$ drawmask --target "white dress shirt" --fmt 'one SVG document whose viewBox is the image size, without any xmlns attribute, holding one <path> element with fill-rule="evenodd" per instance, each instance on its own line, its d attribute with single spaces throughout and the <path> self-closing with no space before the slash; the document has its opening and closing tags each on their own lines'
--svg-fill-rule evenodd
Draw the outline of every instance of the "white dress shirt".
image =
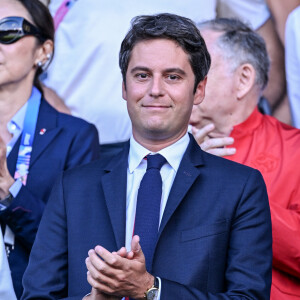
<svg viewBox="0 0 300 300">
<path fill-rule="evenodd" d="M 126 218 L 126 247 L 127 251 L 131 251 L 131 241 L 133 234 L 137 200 L 137 196 L 140 183 L 146 171 L 147 165 L 147 161 L 143 158 L 149 154 L 157 154 L 148 150 L 138 143 L 131 136 L 130 143 L 130 147 L 128 159 L 127 182 Z M 182 138 L 175 143 L 157 152 L 166 158 L 167 162 L 162 167 L 160 171 L 162 179 L 162 195 L 160 211 L 160 222 L 161 222 L 171 188 L 182 158 L 190 141 L 188 133 L 186 133 Z"/>
<path fill-rule="evenodd" d="M 16 113 L 10 121 L 8 122 L 7 127 L 8 131 L 12 134 L 12 138 L 11 139 L 7 145 L 6 150 L 7 148 L 6 156 L 7 158 L 10 153 L 12 149 L 17 142 L 19 138 L 22 133 L 24 126 L 24 122 L 28 104 L 28 102 L 26 102 Z M 15 197 L 16 197 L 20 190 L 22 186 L 22 182 L 20 180 L 16 180 L 14 184 L 9 188 L 10 193 Z"/>
<path fill-rule="evenodd" d="M 126 247 L 127 251 L 131 251 L 131 242 L 133 234 L 136 209 L 138 189 L 139 189 L 140 183 L 146 171 L 147 165 L 147 161 L 143 158 L 150 154 L 156 154 L 141 146 L 132 136 L 130 140 L 130 148 L 128 158 L 127 181 L 126 216 Z M 160 171 L 162 179 L 162 193 L 159 222 L 161 222 L 171 188 L 180 164 L 183 156 L 186 150 L 190 140 L 188 133 L 186 133 L 182 138 L 175 143 L 157 152 L 163 156 L 168 161 L 162 167 Z M 160 298 L 161 289 L 160 288 L 157 300 L 161 299 Z M 159 285 L 162 285 L 159 277 Z"/>
<path fill-rule="evenodd" d="M 12 118 L 9 122 L 8 121 L 7 128 L 8 132 L 13 136 L 6 146 L 6 156 L 7 158 L 11 151 L 21 134 L 22 134 L 25 116 L 28 102 L 26 102 Z M 10 193 L 15 197 L 16 197 L 20 190 L 22 186 L 22 182 L 18 179 L 9 189 Z M 0 210 L 2 210 L 6 209 L 6 207 L 0 204 Z"/>
<path fill-rule="evenodd" d="M 11 275 L 8 263 L 4 246 L 3 237 L 0 231 L 0 299 L 7 300 L 16 300 L 16 298 L 12 283 Z"/>
<path fill-rule="evenodd" d="M 7 130 L 11 133 L 12 137 L 11 139 L 6 146 L 6 156 L 7 158 L 22 133 L 24 125 L 24 121 L 28 104 L 28 102 L 26 102 L 16 113 L 8 123 L 7 126 Z M 4 241 L 5 243 L 10 245 L 14 245 L 15 236 L 11 229 L 7 226 L 6 225 L 4 236 Z M 22 186 L 22 182 L 20 180 L 16 180 L 13 185 L 9 188 L 9 192 L 15 197 L 17 196 Z M 0 211 L 7 209 L 7 207 L 1 204 L 0 205 Z M 1 291 L 0 290 L 0 294 L 1 296 Z M 10 274 L 9 272 L 9 276 L 10 278 Z"/>
</svg>

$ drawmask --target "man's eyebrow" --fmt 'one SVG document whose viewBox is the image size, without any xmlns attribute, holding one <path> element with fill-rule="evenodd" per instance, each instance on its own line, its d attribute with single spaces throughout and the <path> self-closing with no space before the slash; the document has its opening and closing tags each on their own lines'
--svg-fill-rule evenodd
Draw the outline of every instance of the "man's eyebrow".
<svg viewBox="0 0 300 300">
<path fill-rule="evenodd" d="M 177 73 L 182 75 L 186 75 L 186 72 L 183 70 L 179 68 L 168 68 L 164 70 L 164 73 Z M 137 66 L 130 70 L 130 73 L 134 73 L 138 71 L 143 71 L 148 72 L 152 71 L 148 68 L 143 66 Z"/>
<path fill-rule="evenodd" d="M 163 71 L 166 73 L 177 73 L 182 75 L 186 75 L 186 72 L 183 70 L 179 68 L 169 68 Z"/>
<path fill-rule="evenodd" d="M 149 68 L 141 66 L 137 66 L 132 69 L 130 71 L 131 74 L 136 72 L 139 71 L 143 71 L 148 72 L 151 70 Z"/>
</svg>

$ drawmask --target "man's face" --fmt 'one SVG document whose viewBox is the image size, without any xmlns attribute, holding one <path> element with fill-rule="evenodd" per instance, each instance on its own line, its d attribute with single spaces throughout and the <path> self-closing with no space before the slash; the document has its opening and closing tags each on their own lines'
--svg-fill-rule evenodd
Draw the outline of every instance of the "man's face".
<svg viewBox="0 0 300 300">
<path fill-rule="evenodd" d="M 194 105 L 190 122 L 190 124 L 199 129 L 210 123 L 215 123 L 215 130 L 209 134 L 213 137 L 228 136 L 232 128 L 232 122 L 233 110 L 235 106 L 235 87 L 236 73 L 231 71 L 231 67 L 228 61 L 223 58 L 221 51 L 215 43 L 220 34 L 220 33 L 209 30 L 203 30 L 201 33 L 206 43 L 209 52 L 211 56 L 212 63 L 207 78 L 207 83 L 204 101 L 199 105 Z"/>
<path fill-rule="evenodd" d="M 195 77 L 188 59 L 188 55 L 173 41 L 165 39 L 154 39 L 137 43 L 133 48 L 126 75 L 126 89 L 123 83 L 123 97 L 127 102 L 128 111 L 132 122 L 133 134 L 136 140 L 141 143 L 150 142 L 161 142 L 172 143 L 182 137 L 186 132 L 193 104 L 198 104 L 203 100 L 206 80 L 202 81 L 198 86 L 195 94 L 193 93 L 195 81 Z"/>
</svg>

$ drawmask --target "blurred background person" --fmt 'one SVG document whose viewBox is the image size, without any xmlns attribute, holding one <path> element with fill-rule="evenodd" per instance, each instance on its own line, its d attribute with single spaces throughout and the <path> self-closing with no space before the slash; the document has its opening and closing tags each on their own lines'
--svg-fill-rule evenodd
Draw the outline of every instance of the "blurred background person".
<svg viewBox="0 0 300 300">
<path fill-rule="evenodd" d="M 291 123 L 291 119 L 288 100 L 286 93 L 286 83 L 284 59 L 284 46 L 280 39 L 274 20 L 273 13 L 270 9 L 269 5 L 271 1 L 261 0 L 218 0 L 218 17 L 233 18 L 237 18 L 249 25 L 249 26 L 263 37 L 266 43 L 267 51 L 271 61 L 269 75 L 269 81 L 263 92 L 262 96 L 259 103 L 260 108 L 264 113 L 271 114 L 281 121 L 289 124 Z"/>
<path fill-rule="evenodd" d="M 41 2 L 46 6 L 48 6 L 50 4 L 50 0 L 40 0 L 40 2 Z"/>
<path fill-rule="evenodd" d="M 286 73 L 287 79 L 288 95 L 291 107 L 292 120 L 295 127 L 300 128 L 300 64 L 300 36 L 299 32 L 300 24 L 300 1 L 299 1 L 299 6 L 291 12 L 288 16 L 285 29 L 285 53 Z"/>
<path fill-rule="evenodd" d="M 271 13 L 274 24 L 279 37 L 282 44 L 285 45 L 285 29 L 287 20 L 290 13 L 300 5 L 300 0 L 288 0 L 284 1 L 280 0 L 266 0 L 266 2 L 268 6 Z"/>
<path fill-rule="evenodd" d="M 211 55 L 212 63 L 207 79 L 206 94 L 202 104 L 194 107 L 190 121 L 195 136 L 202 149 L 212 153 L 257 169 L 261 172 L 266 183 L 271 211 L 273 239 L 273 266 L 271 300 L 294 299 L 299 299 L 300 295 L 300 224 L 300 191 L 299 187 L 300 173 L 295 166 L 299 164 L 300 158 L 300 130 L 282 123 L 270 116 L 261 114 L 257 108 L 257 104 L 268 81 L 269 61 L 264 41 L 260 36 L 238 20 L 226 19 L 218 19 L 198 25 Z"/>
<path fill-rule="evenodd" d="M 22 292 L 22 277 L 28 262 L 29 255 L 42 214 L 55 178 L 62 171 L 90 161 L 98 157 L 99 149 L 98 135 L 95 126 L 77 118 L 59 113 L 49 105 L 43 96 L 41 87 L 38 77 L 50 61 L 53 54 L 54 28 L 51 16 L 47 8 L 37 0 L 0 0 L 0 149 L 0 221 L 15 291 L 18 299 Z"/>
</svg>

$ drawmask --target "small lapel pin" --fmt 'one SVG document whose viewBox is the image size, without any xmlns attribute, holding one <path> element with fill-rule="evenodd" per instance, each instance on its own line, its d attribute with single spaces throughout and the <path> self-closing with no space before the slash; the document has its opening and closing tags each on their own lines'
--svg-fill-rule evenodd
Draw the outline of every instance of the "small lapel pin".
<svg viewBox="0 0 300 300">
<path fill-rule="evenodd" d="M 44 128 L 42 129 L 41 129 L 39 133 L 40 135 L 44 135 L 46 131 L 46 129 Z"/>
</svg>

